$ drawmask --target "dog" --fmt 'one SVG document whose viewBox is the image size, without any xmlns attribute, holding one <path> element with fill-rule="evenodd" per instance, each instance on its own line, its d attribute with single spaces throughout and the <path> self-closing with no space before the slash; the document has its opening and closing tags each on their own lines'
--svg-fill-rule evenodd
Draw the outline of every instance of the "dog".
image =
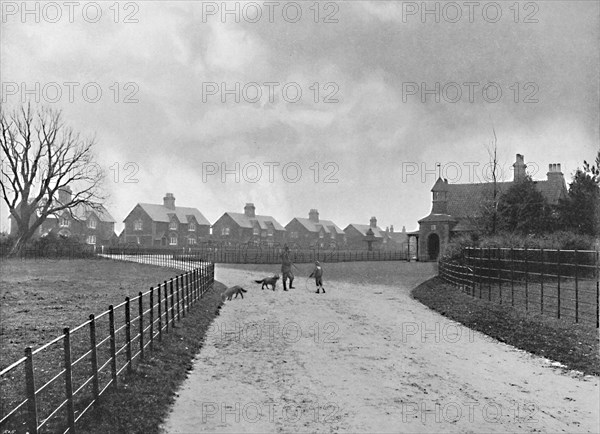
<svg viewBox="0 0 600 434">
<path fill-rule="evenodd" d="M 272 290 L 275 291 L 277 282 L 280 277 L 278 274 L 274 275 L 274 276 L 262 279 L 263 280 L 255 280 L 256 283 L 260 283 L 262 284 L 261 289 L 264 289 L 265 285 L 268 288 L 270 284 L 272 286 Z"/>
<path fill-rule="evenodd" d="M 239 294 L 243 300 L 243 293 L 246 293 L 247 291 L 241 287 L 237 285 L 232 287 L 228 288 L 223 292 L 221 297 L 222 301 L 228 300 L 232 300 L 234 294 L 236 299 L 237 298 Z"/>
</svg>

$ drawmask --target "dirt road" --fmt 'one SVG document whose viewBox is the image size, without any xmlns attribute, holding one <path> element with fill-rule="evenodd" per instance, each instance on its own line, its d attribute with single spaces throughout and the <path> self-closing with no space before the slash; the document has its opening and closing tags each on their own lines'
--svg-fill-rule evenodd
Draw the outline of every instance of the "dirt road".
<svg viewBox="0 0 600 434">
<path fill-rule="evenodd" d="M 570 432 L 599 432 L 599 382 L 597 377 L 584 377 L 575 373 L 563 373 L 547 361 L 498 342 L 446 319 L 410 298 L 410 289 L 434 274 L 429 264 L 402 264 L 404 279 L 392 286 L 359 286 L 344 282 L 324 281 L 328 294 L 314 294 L 312 286 L 297 278 L 297 288 L 288 293 L 267 291 L 249 283 L 258 274 L 247 271 L 217 268 L 216 279 L 228 285 L 241 284 L 249 289 L 244 299 L 227 302 L 206 341 L 163 429 L 169 433 L 218 432 Z"/>
</svg>

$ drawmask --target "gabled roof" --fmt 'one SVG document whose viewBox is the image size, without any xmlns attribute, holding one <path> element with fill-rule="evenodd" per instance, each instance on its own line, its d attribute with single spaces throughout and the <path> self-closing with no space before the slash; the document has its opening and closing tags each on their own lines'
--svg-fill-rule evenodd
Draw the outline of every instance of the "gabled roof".
<svg viewBox="0 0 600 434">
<path fill-rule="evenodd" d="M 343 235 L 344 231 L 336 225 L 336 224 L 329 220 L 325 220 L 321 219 L 317 222 L 312 221 L 308 218 L 293 218 L 296 220 L 305 228 L 310 232 L 317 233 L 323 229 L 325 233 L 332 233 Z"/>
<path fill-rule="evenodd" d="M 175 215 L 180 222 L 189 222 L 188 217 L 193 216 L 199 225 L 206 225 L 210 226 L 210 223 L 197 208 L 176 206 L 175 209 L 168 208 L 163 205 L 157 204 L 138 203 L 137 206 L 140 206 L 149 216 L 153 221 L 162 222 L 171 222 L 171 215 Z"/>
<path fill-rule="evenodd" d="M 477 217 L 480 213 L 480 205 L 486 198 L 489 199 L 493 196 L 493 183 L 453 184 L 443 183 L 439 186 L 440 180 L 439 178 L 432 191 L 447 191 L 447 211 L 451 216 L 459 218 L 472 217 Z M 567 188 L 548 181 L 533 181 L 536 187 L 552 205 L 557 204 L 560 197 Z M 515 184 L 512 180 L 508 182 L 496 182 L 499 196 Z"/>
<path fill-rule="evenodd" d="M 345 228 L 345 232 L 350 226 L 354 228 L 362 234 L 360 235 L 367 236 L 367 232 L 370 228 L 372 230 L 375 238 L 383 238 L 386 232 L 381 229 L 382 228 L 376 227 L 374 228 L 367 224 L 350 224 Z"/>
<path fill-rule="evenodd" d="M 247 217 L 244 213 L 240 213 L 226 212 L 221 218 L 226 215 L 228 215 L 239 226 L 243 228 L 254 228 L 256 223 L 261 229 L 265 230 L 271 228 L 277 231 L 285 231 L 285 228 L 271 216 L 257 215 L 253 217 Z"/>
</svg>

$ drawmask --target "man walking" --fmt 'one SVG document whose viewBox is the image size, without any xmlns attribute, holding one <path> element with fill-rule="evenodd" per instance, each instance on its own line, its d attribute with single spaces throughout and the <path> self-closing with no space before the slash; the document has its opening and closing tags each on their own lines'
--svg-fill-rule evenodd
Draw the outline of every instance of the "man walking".
<svg viewBox="0 0 600 434">
<path fill-rule="evenodd" d="M 290 259 L 289 247 L 285 243 L 284 249 L 281 255 L 282 263 L 281 269 L 282 273 L 283 289 L 287 292 L 286 282 L 289 277 L 289 289 L 295 289 L 292 285 L 294 278 L 292 271 L 292 263 Z"/>
</svg>

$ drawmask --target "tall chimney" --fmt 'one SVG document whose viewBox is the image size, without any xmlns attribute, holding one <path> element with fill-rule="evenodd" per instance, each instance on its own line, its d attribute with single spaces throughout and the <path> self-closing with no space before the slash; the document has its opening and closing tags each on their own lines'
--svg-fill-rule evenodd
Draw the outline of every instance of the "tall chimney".
<svg viewBox="0 0 600 434">
<path fill-rule="evenodd" d="M 318 223 L 319 221 L 319 214 L 317 209 L 311 209 L 309 212 L 309 220 L 313 222 Z"/>
<path fill-rule="evenodd" d="M 392 225 L 390 225 L 390 232 L 393 233 L 394 231 L 394 226 Z"/>
<path fill-rule="evenodd" d="M 555 185 L 559 188 L 563 186 L 567 187 L 564 178 L 564 176 L 561 170 L 561 164 L 549 164 L 549 170 L 547 174 L 547 178 L 549 182 L 553 185 Z"/>
<path fill-rule="evenodd" d="M 246 203 L 245 207 L 244 208 L 244 212 L 245 216 L 252 218 L 256 217 L 255 216 L 255 207 L 253 203 Z"/>
<path fill-rule="evenodd" d="M 61 188 L 58 191 L 58 201 L 63 205 L 68 204 L 71 200 L 72 195 L 72 191 L 70 187 L 66 186 Z"/>
<path fill-rule="evenodd" d="M 516 160 L 514 164 L 513 163 L 514 172 L 514 176 L 513 178 L 514 182 L 518 182 L 523 181 L 526 177 L 527 173 L 526 172 L 526 167 L 527 167 L 524 162 L 524 156 L 520 154 L 516 154 Z"/>
<path fill-rule="evenodd" d="M 376 217 L 371 217 L 370 222 L 370 227 L 372 228 L 376 228 L 377 226 L 377 221 Z"/>
<path fill-rule="evenodd" d="M 166 195 L 163 199 L 163 205 L 167 208 L 174 210 L 175 208 L 175 198 L 173 194 L 174 193 L 166 193 Z"/>
</svg>

